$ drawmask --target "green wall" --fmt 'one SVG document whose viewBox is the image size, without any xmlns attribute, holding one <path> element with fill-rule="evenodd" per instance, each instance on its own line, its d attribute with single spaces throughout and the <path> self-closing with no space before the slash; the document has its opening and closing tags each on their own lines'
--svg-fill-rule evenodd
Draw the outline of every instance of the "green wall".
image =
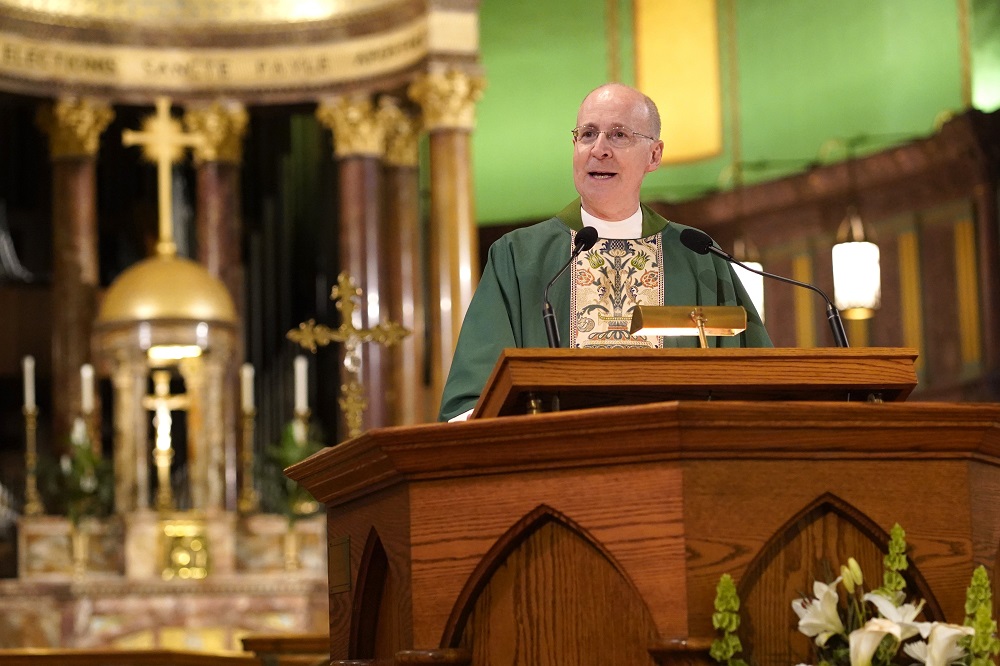
<svg viewBox="0 0 1000 666">
<path fill-rule="evenodd" d="M 992 111 L 1000 108 L 1000 3 L 996 0 L 971 0 L 972 14 L 971 37 L 973 88 L 973 106 L 984 111 Z"/>
<path fill-rule="evenodd" d="M 480 7 L 480 37 L 487 87 L 477 107 L 477 122 L 473 146 L 477 216 L 481 223 L 498 223 L 547 216 L 575 197 L 570 163 L 572 147 L 570 131 L 575 125 L 576 110 L 585 94 L 607 80 L 608 60 L 604 18 L 605 0 L 485 0 Z"/>
<path fill-rule="evenodd" d="M 844 158 L 844 140 L 852 140 L 859 154 L 932 133 L 940 114 L 963 110 L 958 3 L 952 0 L 718 0 L 724 111 L 724 147 L 722 155 L 690 164 L 665 166 L 647 178 L 644 197 L 681 201 L 731 184 L 733 132 L 730 111 L 728 40 L 730 20 L 736 37 L 739 146 L 745 182 L 768 180 L 805 168 L 808 163 Z M 489 84 L 478 107 L 474 151 L 477 217 L 482 225 L 527 221 L 546 218 L 576 196 L 572 183 L 570 135 L 579 103 L 587 92 L 610 78 L 606 0 L 484 0 L 480 8 L 482 61 Z M 970 39 L 973 105 L 988 112 L 1000 106 L 1000 4 L 994 0 L 970 0 Z M 632 82 L 631 0 L 617 0 L 620 80 Z"/>
</svg>

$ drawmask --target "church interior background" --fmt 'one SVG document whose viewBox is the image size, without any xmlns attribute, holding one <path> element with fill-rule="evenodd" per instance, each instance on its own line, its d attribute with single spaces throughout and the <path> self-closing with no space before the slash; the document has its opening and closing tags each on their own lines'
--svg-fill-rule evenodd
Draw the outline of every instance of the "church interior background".
<svg viewBox="0 0 1000 666">
<path fill-rule="evenodd" d="M 853 209 L 881 250 L 881 303 L 847 322 L 852 346 L 915 347 L 922 400 L 997 401 L 1000 396 L 1000 6 L 992 0 L 845 0 L 589 0 L 565 1 L 387 0 L 290 2 L 0 0 L 0 543 L 0 647 L 182 647 L 234 649 L 248 633 L 321 633 L 326 625 L 327 542 L 318 508 L 287 485 L 280 471 L 288 461 L 372 427 L 433 421 L 455 337 L 489 243 L 506 230 L 546 218 L 573 199 L 569 132 L 584 94 L 607 80 L 622 80 L 651 93 L 664 116 L 665 164 L 647 179 L 643 198 L 668 218 L 704 229 L 724 248 L 743 248 L 769 271 L 834 289 L 830 250 Z M 806 292 L 769 281 L 765 288 L 765 322 L 777 346 L 828 346 L 822 303 Z M 401 336 L 378 337 L 392 326 L 406 328 Z"/>
</svg>

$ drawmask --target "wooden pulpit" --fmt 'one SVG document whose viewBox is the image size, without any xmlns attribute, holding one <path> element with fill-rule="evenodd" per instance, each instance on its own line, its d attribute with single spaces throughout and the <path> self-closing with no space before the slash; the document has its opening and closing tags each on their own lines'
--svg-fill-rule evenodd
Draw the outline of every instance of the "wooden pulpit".
<svg viewBox="0 0 1000 666">
<path fill-rule="evenodd" d="M 965 589 L 975 565 L 983 564 L 995 575 L 1000 533 L 1000 405 L 904 402 L 916 382 L 912 349 L 762 350 L 689 349 L 591 355 L 565 350 L 509 350 L 500 361 L 477 409 L 478 415 L 515 413 L 528 394 L 558 393 L 565 411 L 376 430 L 328 449 L 286 471 L 326 504 L 328 515 L 331 657 L 384 663 L 563 664 L 706 663 L 716 584 L 724 572 L 735 578 L 742 601 L 744 655 L 759 664 L 811 663 L 810 640 L 798 633 L 790 601 L 812 589 L 812 580 L 831 580 L 850 556 L 860 561 L 870 589 L 881 585 L 882 555 L 894 522 L 905 527 L 910 551 L 909 592 L 926 599 L 925 618 L 962 622 Z"/>
</svg>

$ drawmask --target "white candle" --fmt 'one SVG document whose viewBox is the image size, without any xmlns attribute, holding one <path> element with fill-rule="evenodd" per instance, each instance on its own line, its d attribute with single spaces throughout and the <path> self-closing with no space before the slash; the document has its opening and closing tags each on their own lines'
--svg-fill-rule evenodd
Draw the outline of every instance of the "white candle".
<svg viewBox="0 0 1000 666">
<path fill-rule="evenodd" d="M 255 371 L 253 365 L 249 363 L 244 363 L 241 367 L 241 385 L 242 407 L 245 414 L 253 411 L 255 406 L 254 395 L 254 377 Z"/>
<path fill-rule="evenodd" d="M 94 367 L 90 364 L 83 364 L 80 369 L 81 377 L 81 408 L 84 415 L 89 415 L 93 412 L 94 406 Z"/>
<path fill-rule="evenodd" d="M 36 408 L 35 395 L 35 359 L 29 355 L 23 358 L 24 392 L 24 407 L 28 410 L 32 410 Z"/>
<path fill-rule="evenodd" d="M 294 362 L 294 409 L 297 414 L 305 413 L 308 409 L 307 390 L 307 373 L 308 363 L 305 356 L 300 355 L 295 357 Z"/>
</svg>

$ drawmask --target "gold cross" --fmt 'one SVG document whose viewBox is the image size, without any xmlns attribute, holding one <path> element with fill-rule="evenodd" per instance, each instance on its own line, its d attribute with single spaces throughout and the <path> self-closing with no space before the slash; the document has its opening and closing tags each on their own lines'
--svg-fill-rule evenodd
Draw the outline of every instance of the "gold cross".
<svg viewBox="0 0 1000 666">
<path fill-rule="evenodd" d="M 187 395 L 170 395 L 170 380 L 171 374 L 169 370 L 156 370 L 152 373 L 154 384 L 154 394 L 142 397 L 142 404 L 146 409 L 155 411 L 154 423 L 156 432 L 153 456 L 158 475 L 157 508 L 161 510 L 170 510 L 173 506 L 173 497 L 170 479 L 170 464 L 174 455 L 171 436 L 172 422 L 171 411 L 188 409 L 191 401 Z"/>
<path fill-rule="evenodd" d="M 362 415 L 367 406 L 358 377 L 359 364 L 358 345 L 369 342 L 392 346 L 412 332 L 398 323 L 384 321 L 370 328 L 362 329 L 354 327 L 353 316 L 362 292 L 347 272 L 341 272 L 338 278 L 338 284 L 331 289 L 331 297 L 341 315 L 341 325 L 334 330 L 311 319 L 300 324 L 298 328 L 288 332 L 287 337 L 315 354 L 317 346 L 325 346 L 332 342 L 343 343 L 345 353 L 344 364 L 349 378 L 341 387 L 341 396 L 339 403 L 349 430 L 349 438 L 361 434 Z"/>
<path fill-rule="evenodd" d="M 176 253 L 176 247 L 173 240 L 171 184 L 171 165 L 184 159 L 186 148 L 199 146 L 206 140 L 202 134 L 183 132 L 180 122 L 170 116 L 170 100 L 166 97 L 157 97 L 156 102 L 156 114 L 145 118 L 142 123 L 142 131 L 123 130 L 122 141 L 125 146 L 141 145 L 144 158 L 157 165 L 158 181 L 159 240 L 156 251 L 160 254 L 172 255 Z"/>
<path fill-rule="evenodd" d="M 152 412 L 157 412 L 154 418 L 156 429 L 156 438 L 157 448 L 170 448 L 170 431 L 173 420 L 170 416 L 170 412 L 187 410 L 191 405 L 191 399 L 185 394 L 176 395 L 170 393 L 170 370 L 153 370 L 153 395 L 142 396 L 142 406 Z"/>
<path fill-rule="evenodd" d="M 145 409 L 158 412 L 161 408 L 170 411 L 180 411 L 187 410 L 190 406 L 190 397 L 186 394 L 170 394 L 170 383 L 171 373 L 167 370 L 157 370 L 152 373 L 154 385 L 154 391 L 152 395 L 142 396 L 141 403 Z"/>
</svg>

